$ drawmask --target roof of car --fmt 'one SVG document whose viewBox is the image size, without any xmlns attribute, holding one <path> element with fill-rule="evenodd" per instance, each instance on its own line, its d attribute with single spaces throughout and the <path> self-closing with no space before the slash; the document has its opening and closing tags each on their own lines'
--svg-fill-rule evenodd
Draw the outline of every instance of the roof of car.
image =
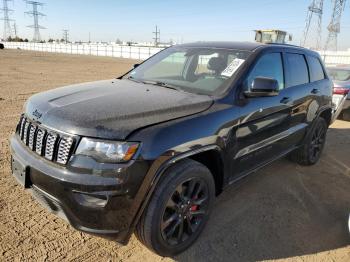
<svg viewBox="0 0 350 262">
<path fill-rule="evenodd" d="M 213 41 L 215 42 L 197 42 L 189 43 L 178 45 L 179 46 L 188 47 L 192 47 L 213 48 L 233 49 L 242 50 L 253 51 L 258 48 L 265 46 L 265 47 L 272 46 L 290 47 L 295 48 L 300 48 L 304 49 L 303 47 L 286 44 L 280 44 L 276 43 L 266 44 L 255 42 L 229 42 L 221 41 L 217 42 Z"/>
<path fill-rule="evenodd" d="M 252 51 L 259 47 L 265 45 L 261 43 L 247 42 L 226 42 L 222 41 L 218 42 L 213 41 L 211 42 L 204 42 L 200 41 L 202 42 L 197 42 L 182 44 L 178 46 L 189 47 L 194 47 L 211 48 L 215 48 L 234 49 Z"/>
</svg>

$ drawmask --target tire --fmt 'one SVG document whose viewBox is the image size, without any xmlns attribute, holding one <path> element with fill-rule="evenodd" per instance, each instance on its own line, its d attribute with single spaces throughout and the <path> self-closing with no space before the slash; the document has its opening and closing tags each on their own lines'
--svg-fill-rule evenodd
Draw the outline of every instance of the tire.
<svg viewBox="0 0 350 262">
<path fill-rule="evenodd" d="M 153 195 L 136 228 L 136 237 L 149 249 L 162 256 L 173 256 L 182 252 L 192 245 L 202 232 L 209 217 L 215 195 L 215 186 L 212 174 L 204 165 L 190 159 L 186 159 L 169 168 L 163 175 L 163 179 L 158 184 Z"/>
<path fill-rule="evenodd" d="M 0 43 L 0 49 L 4 49 L 4 45 Z"/>
<path fill-rule="evenodd" d="M 324 118 L 321 117 L 316 119 L 314 125 L 305 142 L 301 147 L 294 151 L 289 155 L 290 160 L 299 164 L 307 166 L 316 164 L 320 158 L 325 144 L 328 126 Z"/>
</svg>

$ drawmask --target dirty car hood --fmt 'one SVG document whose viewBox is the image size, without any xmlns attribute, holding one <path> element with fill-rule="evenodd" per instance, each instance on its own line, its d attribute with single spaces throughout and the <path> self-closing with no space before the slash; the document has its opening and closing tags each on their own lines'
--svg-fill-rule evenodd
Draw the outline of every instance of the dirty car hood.
<svg viewBox="0 0 350 262">
<path fill-rule="evenodd" d="M 25 112 L 28 117 L 43 124 L 48 127 L 60 131 L 78 135 L 114 139 L 124 139 L 133 131 L 140 128 L 173 119 L 182 117 L 201 112 L 209 108 L 213 102 L 210 96 L 193 94 L 170 89 L 163 87 L 133 82 L 129 80 L 106 80 L 69 86 L 52 90 L 34 95 L 28 100 L 25 108 Z"/>
</svg>

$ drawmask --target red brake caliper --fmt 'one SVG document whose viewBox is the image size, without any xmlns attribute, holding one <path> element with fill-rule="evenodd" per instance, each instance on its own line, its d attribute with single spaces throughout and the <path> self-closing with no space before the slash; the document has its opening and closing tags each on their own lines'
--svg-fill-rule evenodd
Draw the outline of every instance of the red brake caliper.
<svg viewBox="0 0 350 262">
<path fill-rule="evenodd" d="M 196 211 L 198 208 L 198 206 L 196 205 L 192 205 L 194 206 L 191 206 L 190 210 L 192 211 Z"/>
</svg>

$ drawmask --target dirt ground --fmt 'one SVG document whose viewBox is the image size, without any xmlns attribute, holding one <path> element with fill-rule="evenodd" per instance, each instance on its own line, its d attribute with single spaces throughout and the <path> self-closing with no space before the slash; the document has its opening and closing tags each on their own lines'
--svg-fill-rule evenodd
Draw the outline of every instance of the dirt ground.
<svg viewBox="0 0 350 262">
<path fill-rule="evenodd" d="M 231 187 L 218 197 L 214 210 L 208 225 L 196 244 L 187 251 L 174 259 L 180 261 L 251 261 L 272 260 L 295 261 L 350 261 L 350 237 L 347 227 L 347 217 L 350 211 L 350 122 L 336 121 L 330 128 L 325 152 L 319 164 L 311 167 L 302 167 L 283 159 L 261 170 L 238 184 Z M 158 257 L 146 249 L 133 237 L 127 246 L 122 246 L 110 241 L 88 235 L 75 230 L 63 221 L 49 213 L 36 203 L 29 194 L 20 187 L 11 176 L 8 139 L 17 124 L 25 100 L 34 93 L 73 83 L 112 78 L 128 70 L 135 61 L 122 59 L 38 53 L 18 50 L 0 50 L 0 261 L 45 261 L 60 261 L 64 260 L 77 261 L 158 261 L 171 259 Z"/>
</svg>

